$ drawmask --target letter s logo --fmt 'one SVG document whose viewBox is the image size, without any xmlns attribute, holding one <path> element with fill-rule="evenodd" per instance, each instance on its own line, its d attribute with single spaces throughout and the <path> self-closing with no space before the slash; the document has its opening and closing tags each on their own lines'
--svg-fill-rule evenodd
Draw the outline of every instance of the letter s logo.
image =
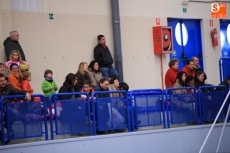
<svg viewBox="0 0 230 153">
<path fill-rule="evenodd" d="M 220 9 L 220 7 L 218 3 L 214 3 L 212 4 L 211 5 L 211 12 L 214 12 L 215 13 L 219 11 Z"/>
</svg>

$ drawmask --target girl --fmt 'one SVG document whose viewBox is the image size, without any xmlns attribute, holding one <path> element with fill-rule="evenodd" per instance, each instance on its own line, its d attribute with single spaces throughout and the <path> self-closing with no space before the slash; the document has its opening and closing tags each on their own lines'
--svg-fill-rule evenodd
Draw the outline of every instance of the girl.
<svg viewBox="0 0 230 153">
<path fill-rule="evenodd" d="M 88 74 L 90 78 L 92 85 L 95 86 L 99 83 L 101 78 L 102 78 L 102 74 L 99 68 L 98 62 L 96 61 L 91 61 L 89 65 L 89 69 Z"/>
<path fill-rule="evenodd" d="M 46 99 L 46 104 L 48 108 L 49 106 L 49 96 L 54 93 L 57 93 L 55 92 L 59 89 L 58 88 L 55 81 L 54 81 L 52 76 L 53 74 L 54 73 L 50 70 L 46 70 L 44 73 L 44 77 L 45 79 L 42 84 L 42 90 Z"/>
<path fill-rule="evenodd" d="M 19 51 L 17 50 L 13 50 L 10 55 L 10 61 L 9 61 L 4 64 L 7 69 L 9 69 L 10 65 L 13 63 L 17 64 L 20 68 L 21 67 L 22 68 L 18 70 L 23 71 L 27 71 L 30 67 L 29 63 L 25 62 L 27 61 L 22 61 L 22 59 Z"/>
<path fill-rule="evenodd" d="M 76 91 L 81 91 L 82 87 L 83 87 L 83 83 L 88 80 L 90 81 L 90 78 L 88 74 L 88 66 L 86 62 L 81 62 L 79 65 L 78 70 L 76 74 L 76 76 L 78 80 L 76 85 L 75 88 Z"/>
<path fill-rule="evenodd" d="M 185 72 L 181 71 L 179 72 L 178 73 L 176 79 L 176 81 L 173 86 L 173 88 L 181 88 L 186 87 L 186 78 L 187 76 Z M 172 90 L 172 93 L 175 94 L 182 94 L 187 93 L 187 90 L 186 89 L 183 89 L 179 90 Z"/>
</svg>

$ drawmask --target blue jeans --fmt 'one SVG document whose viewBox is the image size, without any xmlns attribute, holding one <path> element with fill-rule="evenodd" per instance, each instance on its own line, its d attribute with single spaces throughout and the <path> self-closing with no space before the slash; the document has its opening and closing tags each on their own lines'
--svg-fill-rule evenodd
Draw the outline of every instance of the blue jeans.
<svg viewBox="0 0 230 153">
<path fill-rule="evenodd" d="M 102 72 L 102 76 L 107 78 L 114 77 L 118 77 L 118 73 L 113 66 L 108 66 L 110 67 L 100 67 L 100 71 Z"/>
</svg>

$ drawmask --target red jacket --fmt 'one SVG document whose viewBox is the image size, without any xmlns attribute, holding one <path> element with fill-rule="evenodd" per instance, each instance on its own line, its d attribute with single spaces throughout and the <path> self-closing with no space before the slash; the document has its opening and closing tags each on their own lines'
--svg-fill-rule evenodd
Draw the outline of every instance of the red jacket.
<svg viewBox="0 0 230 153">
<path fill-rule="evenodd" d="M 165 82 L 166 88 L 172 88 L 176 80 L 177 75 L 178 71 L 178 70 L 171 68 L 169 68 L 166 73 L 165 78 Z"/>
<path fill-rule="evenodd" d="M 194 70 L 190 68 L 186 65 L 187 66 L 185 66 L 180 70 L 186 73 L 188 77 L 188 75 L 193 75 L 191 76 L 195 77 L 195 71 Z"/>
</svg>

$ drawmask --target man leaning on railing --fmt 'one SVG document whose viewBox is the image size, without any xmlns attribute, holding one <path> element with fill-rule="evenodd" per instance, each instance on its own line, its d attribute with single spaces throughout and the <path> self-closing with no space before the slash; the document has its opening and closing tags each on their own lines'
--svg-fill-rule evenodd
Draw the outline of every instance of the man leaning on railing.
<svg viewBox="0 0 230 153">
<path fill-rule="evenodd" d="M 25 95 L 26 102 L 27 101 L 31 101 L 31 97 L 29 93 L 23 90 L 16 89 L 14 88 L 9 84 L 7 82 L 4 75 L 2 74 L 0 74 L 0 98 L 4 96 L 17 95 Z M 4 126 L 10 133 L 10 135 L 13 139 L 14 135 L 11 133 L 13 132 L 12 127 L 13 123 L 19 119 L 20 115 L 19 111 L 12 107 L 8 107 L 7 110 L 10 117 L 9 119 L 11 120 L 10 123 L 9 127 L 7 127 L 6 120 L 7 122 L 6 115 L 6 110 L 4 110 L 4 114 L 5 116 L 4 120 L 5 122 Z M 6 100 L 2 101 L 1 105 L 5 105 L 12 102 L 12 100 L 4 99 Z M 1 135 L 0 138 L 1 140 Z"/>
</svg>

